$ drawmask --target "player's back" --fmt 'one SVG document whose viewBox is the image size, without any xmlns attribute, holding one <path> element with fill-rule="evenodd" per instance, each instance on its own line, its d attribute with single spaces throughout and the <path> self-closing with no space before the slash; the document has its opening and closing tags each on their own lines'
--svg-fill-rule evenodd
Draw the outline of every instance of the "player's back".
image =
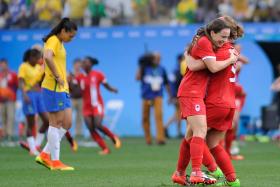
<svg viewBox="0 0 280 187">
<path fill-rule="evenodd" d="M 207 94 L 205 102 L 207 106 L 217 106 L 229 108 L 235 108 L 235 90 L 235 65 L 231 65 L 216 73 L 212 74 L 211 75 L 208 86 L 207 90 Z M 216 54 L 217 61 L 223 61 L 229 58 L 230 58 L 230 49 L 234 49 L 230 43 L 227 43 L 217 50 L 215 54 Z"/>
</svg>

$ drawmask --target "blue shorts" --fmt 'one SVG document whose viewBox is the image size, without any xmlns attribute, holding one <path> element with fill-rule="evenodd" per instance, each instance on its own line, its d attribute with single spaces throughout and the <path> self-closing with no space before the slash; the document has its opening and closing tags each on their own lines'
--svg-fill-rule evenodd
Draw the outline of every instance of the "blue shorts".
<svg viewBox="0 0 280 187">
<path fill-rule="evenodd" d="M 46 108 L 48 112 L 56 112 L 64 110 L 67 108 L 71 108 L 71 101 L 69 93 L 63 92 L 57 92 L 53 91 L 43 88 L 43 100 L 45 104 Z"/>
<path fill-rule="evenodd" d="M 38 91 L 28 91 L 27 94 L 30 100 L 30 103 L 25 103 L 23 100 L 23 111 L 24 115 L 34 115 L 39 113 L 43 113 L 47 111 L 44 103 L 43 100 L 42 92 Z"/>
</svg>

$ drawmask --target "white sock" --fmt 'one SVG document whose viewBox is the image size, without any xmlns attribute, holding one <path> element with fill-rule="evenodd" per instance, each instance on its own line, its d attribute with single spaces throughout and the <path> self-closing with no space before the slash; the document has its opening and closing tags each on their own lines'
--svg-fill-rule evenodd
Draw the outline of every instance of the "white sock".
<svg viewBox="0 0 280 187">
<path fill-rule="evenodd" d="M 59 127 L 59 131 L 60 141 L 61 141 L 67 131 L 67 130 L 62 127 L 60 129 Z"/>
<path fill-rule="evenodd" d="M 35 141 L 33 136 L 29 136 L 28 138 L 27 136 L 27 140 L 29 147 L 29 148 L 32 153 L 36 153 L 37 152 L 35 144 Z"/>
<path fill-rule="evenodd" d="M 60 152 L 60 142 L 59 129 L 51 126 L 49 126 L 48 133 L 48 139 L 49 147 L 51 155 L 51 159 L 54 160 L 59 160 Z"/>
<path fill-rule="evenodd" d="M 48 153 L 46 154 L 50 154 L 50 152 L 49 143 L 47 142 L 43 150 L 43 152 Z"/>
<path fill-rule="evenodd" d="M 35 140 L 35 145 L 40 147 L 42 143 L 43 139 L 44 141 L 45 134 L 43 133 L 38 133 Z"/>
</svg>

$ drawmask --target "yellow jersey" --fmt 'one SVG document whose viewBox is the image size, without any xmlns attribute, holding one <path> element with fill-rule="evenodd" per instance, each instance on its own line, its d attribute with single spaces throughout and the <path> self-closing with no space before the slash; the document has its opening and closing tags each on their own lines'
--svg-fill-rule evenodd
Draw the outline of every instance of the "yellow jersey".
<svg viewBox="0 0 280 187">
<path fill-rule="evenodd" d="M 181 61 L 180 66 L 180 72 L 182 76 L 184 76 L 188 70 L 187 66 L 187 62 L 185 58 L 184 60 Z"/>
<path fill-rule="evenodd" d="M 28 91 L 35 85 L 40 82 L 44 73 L 44 71 L 41 65 L 37 64 L 34 66 L 33 66 L 26 62 L 25 62 L 21 64 L 18 71 L 18 78 L 22 78 L 24 81 L 25 82 L 23 90 Z"/>
<path fill-rule="evenodd" d="M 64 80 L 64 86 L 58 86 L 57 81 L 56 81 L 54 76 L 48 66 L 46 62 L 45 63 L 45 75 L 44 79 L 42 83 L 42 87 L 52 91 L 61 92 L 65 92 L 69 93 L 69 89 L 67 81 L 66 64 L 66 51 L 62 42 L 58 39 L 56 35 L 52 35 L 45 43 L 44 46 L 44 50 L 51 50 L 53 53 L 53 59 L 54 65 L 57 71 L 60 78 Z"/>
</svg>

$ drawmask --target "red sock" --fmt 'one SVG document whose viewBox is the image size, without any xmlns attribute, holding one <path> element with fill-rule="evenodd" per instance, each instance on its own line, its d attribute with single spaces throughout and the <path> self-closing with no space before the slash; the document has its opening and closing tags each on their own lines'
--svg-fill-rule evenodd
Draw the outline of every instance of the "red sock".
<svg viewBox="0 0 280 187">
<path fill-rule="evenodd" d="M 201 167 L 203 158 L 204 146 L 205 143 L 203 138 L 197 137 L 193 137 L 190 144 L 190 155 L 192 163 L 192 171 L 201 171 Z"/>
<path fill-rule="evenodd" d="M 226 134 L 225 139 L 225 148 L 228 154 L 231 155 L 230 152 L 231 147 L 232 143 L 235 138 L 235 130 L 233 129 L 229 129 Z"/>
<path fill-rule="evenodd" d="M 99 129 L 104 133 L 115 143 L 114 137 L 116 136 L 107 128 L 108 127 L 102 126 L 102 129 Z"/>
<path fill-rule="evenodd" d="M 181 175 L 185 174 L 186 169 L 188 164 L 189 164 L 190 158 L 190 146 L 188 141 L 184 138 L 183 139 L 180 146 L 178 162 L 177 163 L 177 170 Z"/>
<path fill-rule="evenodd" d="M 65 134 L 65 136 L 67 140 L 70 144 L 72 147 L 74 143 L 73 144 L 73 139 L 70 133 L 69 132 L 68 130 Z"/>
<path fill-rule="evenodd" d="M 235 181 L 236 177 L 236 174 L 233 165 L 232 165 L 230 157 L 225 150 L 221 145 L 217 145 L 217 146 L 213 148 L 210 150 L 215 159 L 217 164 L 223 172 L 225 174 L 227 182 L 228 181 Z"/>
<path fill-rule="evenodd" d="M 97 144 L 103 149 L 101 150 L 107 149 L 107 145 L 106 144 L 100 135 L 95 131 L 93 131 L 92 133 L 91 131 L 91 136 L 93 140 L 97 142 Z"/>
<path fill-rule="evenodd" d="M 203 160 L 202 162 L 204 166 L 206 166 L 208 170 L 212 172 L 216 170 L 217 169 L 217 165 L 206 143 L 204 145 Z"/>
</svg>

